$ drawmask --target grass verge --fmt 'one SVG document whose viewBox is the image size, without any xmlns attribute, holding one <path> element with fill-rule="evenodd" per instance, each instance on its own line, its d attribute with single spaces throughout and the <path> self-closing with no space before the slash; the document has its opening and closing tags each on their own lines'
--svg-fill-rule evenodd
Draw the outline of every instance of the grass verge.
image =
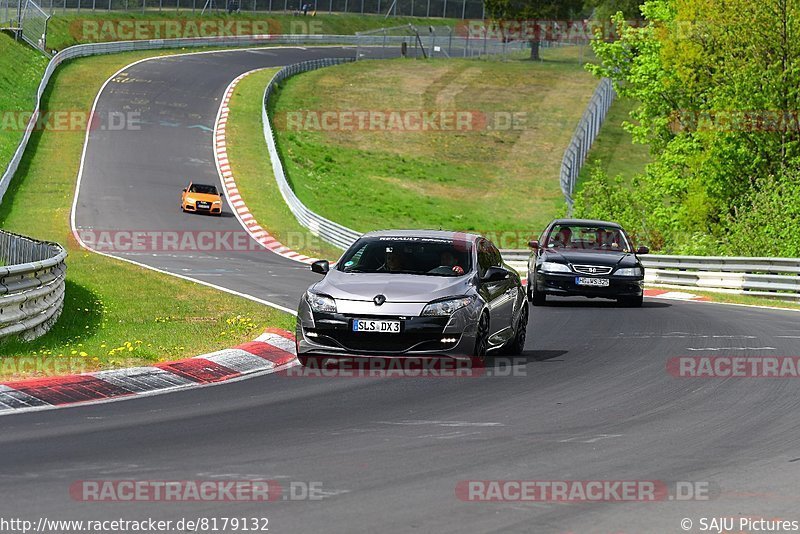
<svg viewBox="0 0 800 534">
<path fill-rule="evenodd" d="M 739 304 L 744 305 L 800 310 L 800 301 L 792 301 L 755 296 L 704 291 L 699 291 L 691 287 L 679 288 L 674 287 L 670 288 L 660 288 L 656 286 L 648 286 L 656 289 L 660 289 L 690 293 L 698 296 L 707 297 L 710 302 L 719 303 Z"/>
<path fill-rule="evenodd" d="M 629 114 L 635 107 L 635 102 L 628 98 L 618 97 L 612 105 L 606 118 L 581 170 L 577 185 L 578 192 L 583 182 L 589 178 L 593 169 L 599 167 L 611 178 L 621 175 L 628 183 L 633 176 L 644 172 L 646 166 L 651 160 L 648 145 L 633 143 L 632 135 L 623 128 L 622 123 L 631 119 Z"/>
<path fill-rule="evenodd" d="M 308 207 L 326 217 L 360 231 L 390 227 L 433 228 L 476 231 L 503 236 L 499 243 L 502 248 L 522 248 L 530 235 L 537 234 L 549 220 L 565 211 L 557 177 L 563 152 L 597 82 L 569 54 L 578 52 L 564 48 L 542 51 L 546 62 L 511 61 L 441 60 L 422 61 L 394 60 L 360 62 L 306 73 L 289 79 L 271 104 L 280 149 L 289 180 L 298 196 Z M 467 113 L 472 126 L 467 129 L 424 130 L 359 127 L 320 127 L 314 121 L 315 114 L 329 111 L 410 112 L 432 112 L 442 110 Z M 298 121 L 296 110 L 309 110 Z"/>
<path fill-rule="evenodd" d="M 296 251 L 312 257 L 337 259 L 342 251 L 324 242 L 299 224 L 285 202 L 276 183 L 264 138 L 261 113 L 264 88 L 278 69 L 267 69 L 252 74 L 241 80 L 235 89 L 229 105 L 230 111 L 226 131 L 226 141 L 228 156 L 237 186 L 250 211 L 262 227 L 266 228 L 280 242 Z"/>
<path fill-rule="evenodd" d="M 206 287 L 85 251 L 79 248 L 69 235 L 69 216 L 85 131 L 45 131 L 34 132 L 18 173 L 0 207 L 0 227 L 42 239 L 61 242 L 69 248 L 66 300 L 61 318 L 46 336 L 27 343 L 13 338 L 0 343 L 0 355 L 3 359 L 0 377 L 7 379 L 22 373 L 14 357 L 33 356 L 39 362 L 51 359 L 69 363 L 60 372 L 73 372 L 175 359 L 212 351 L 252 339 L 268 326 L 293 329 L 293 317 L 242 298 L 234 297 Z M 90 110 L 94 98 L 103 82 L 121 67 L 140 58 L 176 52 L 164 51 L 160 53 L 139 52 L 79 59 L 65 64 L 57 71 L 45 95 L 44 110 Z M 37 374 L 35 369 L 26 369 L 26 374 Z"/>
<path fill-rule="evenodd" d="M 92 42 L 189 37 L 206 37 L 216 35 L 286 34 L 328 34 L 351 35 L 358 31 L 410 24 L 426 26 L 431 25 L 431 19 L 416 17 L 394 17 L 388 22 L 384 17 L 352 14 L 318 14 L 314 16 L 294 16 L 290 14 L 244 12 L 232 15 L 223 13 L 201 15 L 199 10 L 194 14 L 189 10 L 178 11 L 148 12 L 134 11 L 91 12 L 58 14 L 49 21 L 47 41 L 47 46 L 51 49 L 61 50 L 72 45 Z M 436 19 L 435 25 L 454 26 L 456 19 Z"/>
<path fill-rule="evenodd" d="M 25 112 L 29 113 L 34 109 L 36 92 L 48 61 L 41 53 L 31 48 L 26 44 L 17 42 L 7 34 L 0 32 L 0 176 L 6 170 L 6 166 L 16 150 L 24 132 L 27 116 Z"/>
</svg>

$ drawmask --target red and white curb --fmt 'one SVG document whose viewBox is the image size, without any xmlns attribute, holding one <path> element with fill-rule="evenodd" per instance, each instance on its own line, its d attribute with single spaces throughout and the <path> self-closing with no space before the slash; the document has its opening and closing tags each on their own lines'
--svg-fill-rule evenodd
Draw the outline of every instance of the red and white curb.
<svg viewBox="0 0 800 534">
<path fill-rule="evenodd" d="M 690 293 L 679 291 L 668 290 L 649 288 L 644 289 L 644 296 L 654 298 L 673 300 L 696 301 L 710 301 L 710 299 L 704 296 L 700 296 Z"/>
<path fill-rule="evenodd" d="M 294 335 L 284 330 L 270 329 L 255 340 L 227 349 L 182 360 L 160 363 L 152 366 L 128 368 L 73 375 L 28 379 L 0 384 L 0 415 L 55 408 L 82 403 L 94 403 L 201 386 L 233 379 L 256 373 L 269 374 L 287 367 L 296 360 Z"/>
<path fill-rule="evenodd" d="M 228 157 L 226 145 L 226 128 L 230 110 L 229 106 L 235 87 L 244 77 L 261 69 L 257 69 L 245 73 L 234 79 L 226 89 L 217 117 L 214 130 L 214 152 L 217 169 L 224 187 L 229 205 L 249 235 L 265 248 L 284 257 L 307 264 L 313 263 L 316 259 L 297 253 L 281 243 L 259 224 L 248 208 L 238 189 L 233 175 Z"/>
</svg>

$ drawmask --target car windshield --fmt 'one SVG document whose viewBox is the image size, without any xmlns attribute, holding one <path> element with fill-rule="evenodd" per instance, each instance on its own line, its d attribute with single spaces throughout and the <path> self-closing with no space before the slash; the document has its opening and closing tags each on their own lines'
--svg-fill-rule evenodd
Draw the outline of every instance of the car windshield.
<svg viewBox="0 0 800 534">
<path fill-rule="evenodd" d="M 189 192 L 203 194 L 217 195 L 218 193 L 216 187 L 212 185 L 192 184 L 190 188 L 189 187 Z"/>
<path fill-rule="evenodd" d="M 338 264 L 337 269 L 349 273 L 390 273 L 454 277 L 463 275 L 471 270 L 471 245 L 468 241 L 435 238 L 395 237 L 371 237 L 360 239 L 347 251 Z"/>
<path fill-rule="evenodd" d="M 632 250 L 624 233 L 620 228 L 614 227 L 575 225 L 565 224 L 554 226 L 546 238 L 545 244 L 546 248 L 559 248 L 628 252 Z"/>
</svg>

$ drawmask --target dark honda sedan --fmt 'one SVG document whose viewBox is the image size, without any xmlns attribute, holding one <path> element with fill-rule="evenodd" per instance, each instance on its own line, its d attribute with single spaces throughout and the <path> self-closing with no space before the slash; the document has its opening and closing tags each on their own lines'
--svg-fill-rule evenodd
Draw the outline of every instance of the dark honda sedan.
<svg viewBox="0 0 800 534">
<path fill-rule="evenodd" d="M 617 300 L 622 305 L 640 307 L 643 299 L 644 269 L 636 254 L 649 253 L 648 247 L 640 247 L 634 251 L 633 244 L 620 224 L 605 221 L 572 219 L 558 219 L 551 222 L 544 231 L 539 241 L 532 241 L 528 244 L 533 250 L 529 258 L 527 291 L 529 300 L 535 305 L 545 305 L 547 295 L 597 297 Z"/>
<path fill-rule="evenodd" d="M 334 358 L 338 356 L 408 357 L 432 355 L 458 359 L 483 359 L 490 353 L 503 348 L 520 354 L 525 343 L 528 315 L 528 306 L 519 275 L 503 261 L 498 250 L 489 240 L 477 235 L 439 231 L 396 230 L 368 233 L 355 242 L 333 267 L 323 260 L 313 263 L 312 270 L 326 276 L 311 286 L 299 302 L 296 333 L 298 359 L 304 366 L 325 357 Z"/>
</svg>

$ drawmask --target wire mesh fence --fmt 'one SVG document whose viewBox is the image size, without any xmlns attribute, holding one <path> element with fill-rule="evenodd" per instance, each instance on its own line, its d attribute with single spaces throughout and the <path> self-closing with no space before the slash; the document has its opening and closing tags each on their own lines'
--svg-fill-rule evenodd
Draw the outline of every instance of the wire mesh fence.
<svg viewBox="0 0 800 534">
<path fill-rule="evenodd" d="M 20 11 L 19 24 L 21 28 L 20 36 L 31 45 L 45 52 L 47 27 L 50 16 L 44 11 L 32 0 L 25 0 L 24 4 Z"/>
<path fill-rule="evenodd" d="M 363 58 L 369 50 L 371 59 L 376 57 L 376 50 L 381 58 L 396 57 L 398 50 L 404 57 L 417 58 L 436 58 L 492 56 L 503 57 L 529 49 L 529 43 L 525 41 L 505 41 L 490 37 L 486 34 L 479 38 L 471 37 L 469 33 L 461 33 L 448 26 L 420 26 L 408 24 L 407 25 L 383 28 L 357 33 L 357 58 Z"/>
<path fill-rule="evenodd" d="M 610 79 L 603 78 L 596 89 L 583 115 L 563 156 L 560 173 L 560 185 L 568 207 L 568 214 L 572 214 L 574 202 L 573 195 L 578 177 L 589 150 L 599 132 L 608 111 L 615 98 L 616 94 Z"/>
<path fill-rule="evenodd" d="M 302 14 L 304 4 L 308 4 L 308 15 L 328 13 L 340 13 L 381 15 L 388 18 L 392 16 L 441 17 L 459 19 L 484 19 L 485 14 L 482 0 L 232 0 L 47 0 L 43 0 L 38 4 L 49 14 L 75 14 L 100 11 L 140 12 L 163 11 L 221 13 L 231 10 L 239 12 L 284 13 Z M 0 0 L 0 21 L 6 22 L 18 19 L 20 7 L 24 7 L 26 0 Z"/>
</svg>

